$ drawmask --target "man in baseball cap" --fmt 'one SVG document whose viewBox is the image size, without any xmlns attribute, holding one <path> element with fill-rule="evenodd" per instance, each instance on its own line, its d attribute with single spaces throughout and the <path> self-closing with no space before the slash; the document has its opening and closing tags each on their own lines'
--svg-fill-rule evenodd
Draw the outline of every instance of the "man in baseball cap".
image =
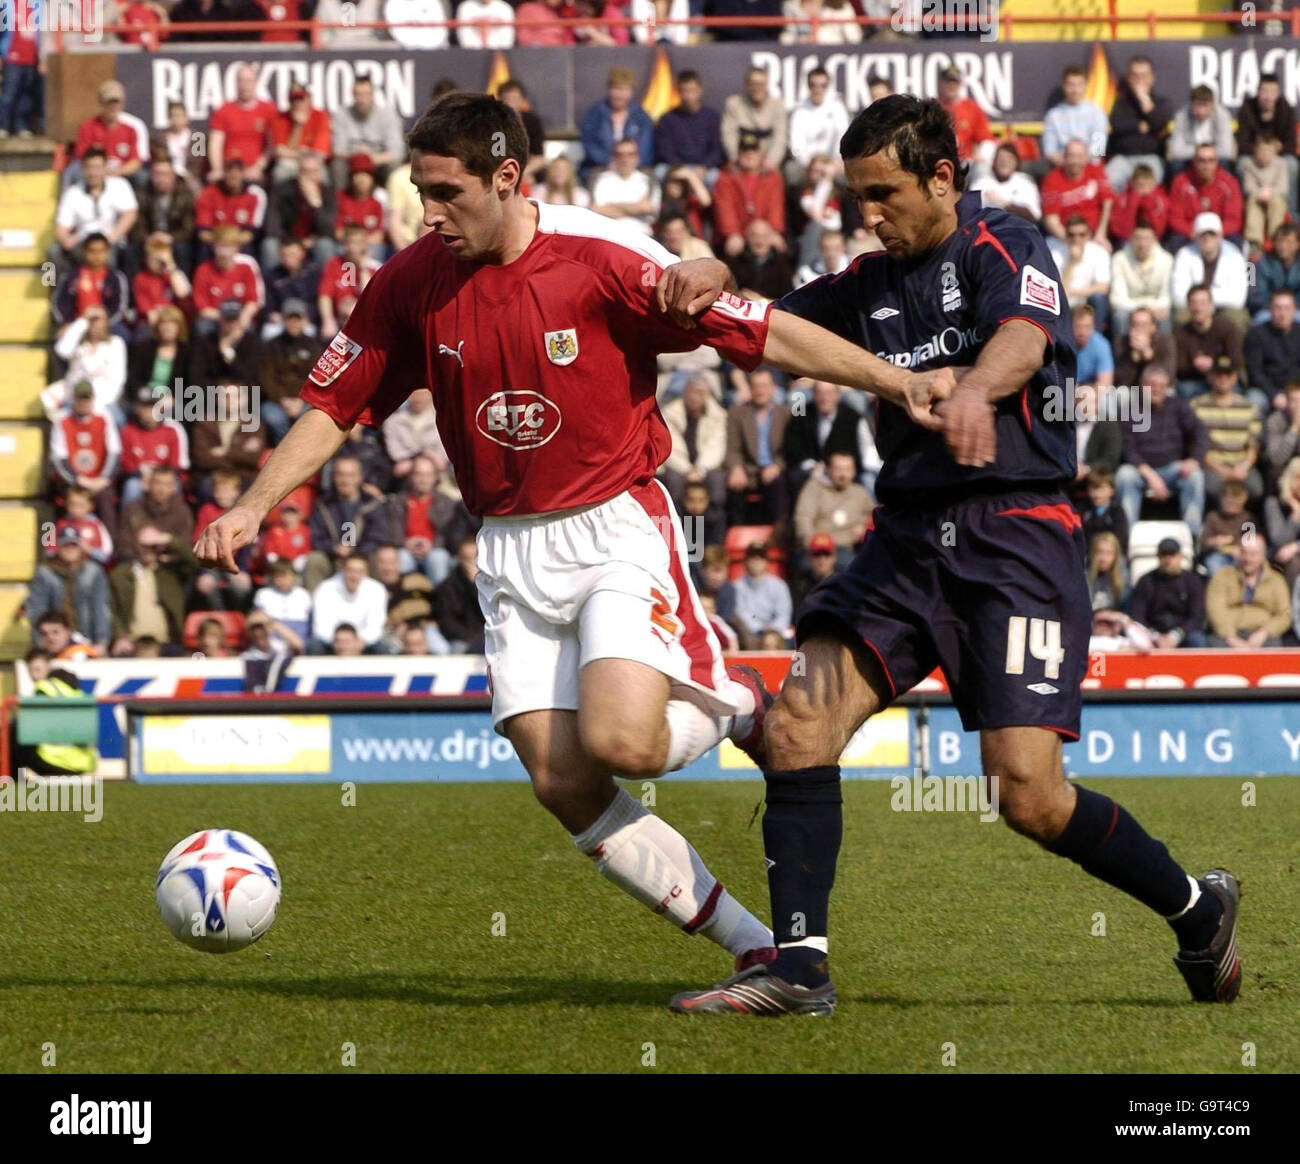
<svg viewBox="0 0 1300 1164">
<path fill-rule="evenodd" d="M 1192 221 L 1193 240 L 1176 251 L 1171 281 L 1174 305 L 1186 303 L 1188 293 L 1196 284 L 1204 284 L 1210 287 L 1215 308 L 1225 313 L 1244 330 L 1251 324 L 1245 307 L 1249 286 L 1247 265 L 1241 250 L 1224 236 L 1224 223 L 1220 215 L 1212 211 L 1200 211 Z"/>
</svg>

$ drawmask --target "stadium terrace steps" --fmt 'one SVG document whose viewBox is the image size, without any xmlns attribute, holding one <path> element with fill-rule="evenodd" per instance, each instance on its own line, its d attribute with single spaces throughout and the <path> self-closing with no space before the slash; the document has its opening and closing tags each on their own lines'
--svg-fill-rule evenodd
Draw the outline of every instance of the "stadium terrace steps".
<svg viewBox="0 0 1300 1164">
<path fill-rule="evenodd" d="M 0 172 L 0 269 L 24 268 L 28 270 L 39 267 L 44 258 L 46 248 L 52 240 L 52 226 L 58 198 L 58 175 L 47 169 L 41 172 Z"/>
<path fill-rule="evenodd" d="M 31 627 L 22 610 L 28 595 L 28 586 L 24 584 L 0 584 L 0 662 L 11 662 L 24 656 L 31 645 Z"/>
<path fill-rule="evenodd" d="M 0 343 L 21 344 L 47 343 L 51 338 L 50 299 L 52 289 L 43 285 L 39 272 L 29 269 L 0 271 Z"/>
<path fill-rule="evenodd" d="M 0 346 L 0 421 L 39 420 L 43 417 L 40 394 L 47 381 L 48 357 L 44 348 L 31 346 Z"/>
<path fill-rule="evenodd" d="M 41 426 L 10 423 L 0 423 L 0 498 L 18 500 L 34 498 L 42 494 L 45 450 L 45 436 Z"/>
<path fill-rule="evenodd" d="M 27 582 L 34 576 L 38 562 L 37 549 L 38 545 L 39 513 L 33 505 L 11 505 L 0 505 L 0 526 L 5 534 L 0 540 L 0 583 Z"/>
</svg>

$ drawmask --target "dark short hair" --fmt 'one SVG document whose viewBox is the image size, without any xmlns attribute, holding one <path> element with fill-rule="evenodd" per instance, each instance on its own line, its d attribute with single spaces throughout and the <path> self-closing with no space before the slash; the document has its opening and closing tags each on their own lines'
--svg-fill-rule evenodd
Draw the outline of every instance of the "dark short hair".
<svg viewBox="0 0 1300 1164">
<path fill-rule="evenodd" d="M 1091 469 L 1086 479 L 1086 488 L 1096 488 L 1104 486 L 1114 487 L 1115 482 L 1113 473 L 1109 470 L 1104 468 Z"/>
<path fill-rule="evenodd" d="M 101 146 L 90 146 L 82 156 L 82 163 L 96 158 L 107 161 L 107 153 Z"/>
<path fill-rule="evenodd" d="M 1080 225 L 1088 228 L 1088 223 L 1086 218 L 1079 214 L 1073 214 L 1068 217 L 1065 223 L 1066 229 Z"/>
<path fill-rule="evenodd" d="M 1214 98 L 1213 90 L 1207 85 L 1202 84 L 1196 86 L 1191 90 L 1189 99 L 1194 102 L 1207 101 L 1213 102 Z"/>
<path fill-rule="evenodd" d="M 65 614 L 60 611 L 56 611 L 52 610 L 47 612 L 38 619 L 36 624 L 38 628 L 45 625 L 56 624 L 63 626 L 71 630 L 71 623 Z"/>
<path fill-rule="evenodd" d="M 1300 237 L 1300 228 L 1294 223 L 1284 223 L 1275 230 L 1273 237 L 1275 242 L 1280 237 L 1284 235 Z"/>
<path fill-rule="evenodd" d="M 528 157 L 527 133 L 518 114 L 502 101 L 489 95 L 455 92 L 447 95 L 428 108 L 408 134 L 406 141 L 409 149 L 459 159 L 467 172 L 487 183 L 505 159 L 514 159 L 522 172 Z"/>
<path fill-rule="evenodd" d="M 1211 287 L 1204 283 L 1199 283 L 1194 285 L 1188 289 L 1187 296 L 1188 303 L 1193 296 L 1199 292 L 1203 292 L 1213 298 L 1213 293 Z"/>
<path fill-rule="evenodd" d="M 823 66 L 817 66 L 808 72 L 807 79 L 810 79 L 815 76 L 825 77 L 829 81 L 829 73 Z"/>
<path fill-rule="evenodd" d="M 676 82 L 678 86 L 688 83 L 695 83 L 702 84 L 700 76 L 695 70 L 688 69 L 680 71 L 677 75 Z"/>
<path fill-rule="evenodd" d="M 1278 73 L 1269 72 L 1259 75 L 1258 86 L 1267 82 L 1277 84 L 1280 86 L 1281 82 Z"/>
<path fill-rule="evenodd" d="M 1297 299 L 1294 291 L 1286 287 L 1278 287 L 1271 292 L 1270 300 L 1280 297 L 1292 298 L 1293 302 Z"/>
<path fill-rule="evenodd" d="M 82 240 L 82 250 L 93 242 L 103 243 L 106 247 L 111 245 L 106 235 L 101 232 L 96 231 L 89 234 Z"/>
<path fill-rule="evenodd" d="M 29 664 L 38 658 L 42 658 L 48 661 L 53 658 L 48 651 L 42 648 L 36 647 L 28 651 L 25 657 L 25 661 Z"/>
<path fill-rule="evenodd" d="M 1072 64 L 1065 67 L 1062 75 L 1064 79 L 1074 76 L 1082 77 L 1086 79 L 1087 75 L 1085 69 L 1081 66 L 1076 64 Z"/>
<path fill-rule="evenodd" d="M 333 635 L 337 636 L 338 633 L 346 631 L 359 637 L 359 633 L 353 624 L 346 622 L 341 622 L 336 625 Z"/>
<path fill-rule="evenodd" d="M 964 188 L 965 170 L 959 159 L 952 119 L 938 100 L 924 100 L 908 94 L 891 94 L 874 102 L 856 115 L 840 140 L 840 154 L 845 161 L 875 154 L 892 147 L 900 167 L 915 176 L 919 186 L 933 177 L 939 161 L 948 160 L 954 168 L 954 186 L 959 192 Z"/>
</svg>

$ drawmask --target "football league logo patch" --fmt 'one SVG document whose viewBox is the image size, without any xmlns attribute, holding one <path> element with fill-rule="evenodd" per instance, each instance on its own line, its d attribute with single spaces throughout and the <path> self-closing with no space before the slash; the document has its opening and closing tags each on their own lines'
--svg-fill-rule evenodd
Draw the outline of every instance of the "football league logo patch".
<svg viewBox="0 0 1300 1164">
<path fill-rule="evenodd" d="M 547 356 L 552 363 L 558 366 L 564 366 L 572 363 L 578 357 L 578 342 L 575 328 L 543 333 Z"/>
<path fill-rule="evenodd" d="M 309 375 L 310 381 L 319 387 L 328 387 L 355 361 L 362 351 L 362 346 L 349 338 L 340 331 L 322 353 Z"/>
<path fill-rule="evenodd" d="M 1060 315 L 1060 296 L 1058 282 L 1031 265 L 1027 264 L 1022 271 L 1019 303 L 1023 306 L 1038 308 L 1056 315 Z"/>
</svg>

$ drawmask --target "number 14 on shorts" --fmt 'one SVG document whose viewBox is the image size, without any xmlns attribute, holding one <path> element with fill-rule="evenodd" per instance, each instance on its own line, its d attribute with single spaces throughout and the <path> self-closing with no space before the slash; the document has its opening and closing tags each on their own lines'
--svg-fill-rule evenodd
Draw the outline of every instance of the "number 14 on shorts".
<svg viewBox="0 0 1300 1164">
<path fill-rule="evenodd" d="M 1044 663 L 1044 678 L 1058 680 L 1064 655 L 1061 645 L 1061 625 L 1057 620 L 1011 616 L 1008 623 L 1006 663 L 1006 673 L 1012 675 L 1023 675 L 1025 671 L 1026 646 L 1030 655 Z"/>
</svg>

